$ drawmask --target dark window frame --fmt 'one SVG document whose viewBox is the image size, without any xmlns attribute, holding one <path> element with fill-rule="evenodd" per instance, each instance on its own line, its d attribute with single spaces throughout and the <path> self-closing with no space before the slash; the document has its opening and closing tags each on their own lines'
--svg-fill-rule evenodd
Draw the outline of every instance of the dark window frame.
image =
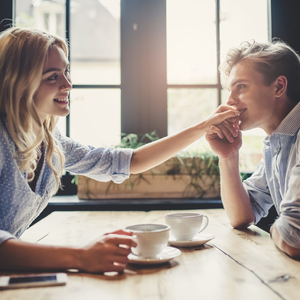
<svg viewBox="0 0 300 300">
<path fill-rule="evenodd" d="M 72 89 L 121 89 L 121 132 L 130 133 L 144 133 L 156 130 L 159 136 L 163 137 L 167 135 L 168 118 L 167 105 L 167 92 L 169 88 L 206 89 L 217 89 L 217 105 L 222 103 L 221 93 L 222 89 L 219 73 L 216 69 L 218 75 L 216 84 L 167 84 L 166 30 L 166 0 L 153 0 L 149 1 L 133 0 L 121 0 L 121 22 L 120 26 L 121 42 L 121 85 L 102 85 L 74 84 Z M 7 19 L 0 24 L 0 31 L 11 25 L 15 15 L 15 0 L 2 0 L 0 6 L 0 20 Z M 220 62 L 220 0 L 215 0 L 216 6 L 216 49 L 217 67 Z M 72 176 L 67 173 L 63 179 L 64 190 L 61 194 L 76 194 L 76 189 L 71 182 Z M 70 42 L 70 25 L 71 17 L 70 8 L 71 0 L 66 0 L 66 39 Z M 269 0 L 269 9 L 272 9 L 272 15 L 278 13 L 279 0 Z M 72 115 L 72 106 L 71 113 L 66 118 L 66 135 L 71 136 L 70 119 Z M 275 21 L 275 28 L 279 28 Z M 280 29 L 282 34 L 282 26 Z"/>
</svg>

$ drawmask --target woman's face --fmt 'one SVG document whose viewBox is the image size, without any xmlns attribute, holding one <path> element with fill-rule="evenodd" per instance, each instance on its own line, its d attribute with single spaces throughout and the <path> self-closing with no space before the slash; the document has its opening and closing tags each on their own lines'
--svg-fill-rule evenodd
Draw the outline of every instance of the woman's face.
<svg viewBox="0 0 300 300">
<path fill-rule="evenodd" d="M 39 116 L 42 123 L 46 119 L 47 115 L 65 116 L 69 114 L 69 103 L 68 96 L 72 86 L 70 78 L 69 69 L 69 63 L 65 55 L 64 51 L 60 48 L 58 46 L 54 45 L 47 56 L 44 65 L 42 77 L 40 85 L 36 92 L 34 96 L 34 102 Z"/>
</svg>

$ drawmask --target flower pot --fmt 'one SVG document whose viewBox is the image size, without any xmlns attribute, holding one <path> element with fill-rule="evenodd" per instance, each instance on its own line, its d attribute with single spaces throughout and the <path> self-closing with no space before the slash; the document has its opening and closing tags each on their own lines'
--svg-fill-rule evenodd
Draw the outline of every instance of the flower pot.
<svg viewBox="0 0 300 300">
<path fill-rule="evenodd" d="M 133 174 L 121 184 L 116 184 L 112 181 L 108 182 L 101 182 L 79 175 L 78 178 L 78 195 L 79 199 L 120 199 L 157 198 L 213 198 L 220 197 L 220 178 L 216 159 L 204 160 L 198 157 L 188 158 L 181 158 L 173 157 L 160 165 L 140 174 Z"/>
</svg>

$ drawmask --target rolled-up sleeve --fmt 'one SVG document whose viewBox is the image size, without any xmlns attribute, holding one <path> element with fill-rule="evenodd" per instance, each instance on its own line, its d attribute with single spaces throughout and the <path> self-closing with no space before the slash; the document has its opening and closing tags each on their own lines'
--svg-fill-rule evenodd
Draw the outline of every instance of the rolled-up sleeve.
<svg viewBox="0 0 300 300">
<path fill-rule="evenodd" d="M 56 133 L 56 137 L 65 155 L 65 162 L 64 169 L 75 174 L 81 174 L 99 181 L 104 181 L 104 182 L 112 180 L 116 183 L 121 183 L 130 176 L 130 164 L 133 151 L 132 149 L 111 148 L 98 148 L 91 146 L 86 146 L 74 141 L 70 138 L 64 137 L 57 132 Z"/>
<path fill-rule="evenodd" d="M 269 210 L 274 204 L 270 193 L 266 179 L 265 170 L 265 166 L 263 158 L 258 165 L 255 171 L 252 176 L 243 182 L 243 184 L 248 193 L 252 206 L 255 217 L 255 224 L 259 222 L 261 218 L 266 217 L 268 214 Z"/>
<path fill-rule="evenodd" d="M 8 232 L 3 230 L 0 230 L 0 245 L 7 240 L 12 239 L 16 239 L 16 237 Z"/>
<path fill-rule="evenodd" d="M 281 203 L 280 208 L 280 215 L 275 224 L 277 229 L 285 242 L 291 246 L 296 248 L 300 248 L 300 164 L 296 164 L 292 169 L 291 176 L 289 180 L 287 192 L 284 197 Z"/>
</svg>

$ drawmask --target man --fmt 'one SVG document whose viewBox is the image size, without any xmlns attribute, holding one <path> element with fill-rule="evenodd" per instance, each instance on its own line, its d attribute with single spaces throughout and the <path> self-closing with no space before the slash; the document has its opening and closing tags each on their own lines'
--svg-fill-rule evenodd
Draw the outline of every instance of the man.
<svg viewBox="0 0 300 300">
<path fill-rule="evenodd" d="M 270 229 L 271 236 L 277 247 L 293 258 L 300 257 L 300 120 L 300 59 L 293 49 L 281 41 L 275 41 L 268 44 L 263 44 L 255 42 L 244 42 L 240 47 L 231 49 L 228 53 L 225 61 L 220 68 L 222 74 L 226 81 L 226 86 L 230 92 L 227 104 L 240 112 L 239 121 L 235 139 L 231 141 L 220 139 L 216 133 L 221 131 L 225 132 L 229 126 L 226 122 L 221 125 L 211 127 L 206 137 L 214 151 L 218 154 L 221 177 L 221 192 L 223 204 L 231 223 L 234 228 L 245 228 L 252 223 L 256 224 L 261 218 L 266 216 L 270 208 L 274 205 L 279 216 Z M 267 134 L 264 143 L 263 158 L 253 175 L 242 183 L 239 171 L 239 150 L 242 144 L 241 134 L 240 130 L 247 130 L 254 128 L 262 128 Z"/>
</svg>

